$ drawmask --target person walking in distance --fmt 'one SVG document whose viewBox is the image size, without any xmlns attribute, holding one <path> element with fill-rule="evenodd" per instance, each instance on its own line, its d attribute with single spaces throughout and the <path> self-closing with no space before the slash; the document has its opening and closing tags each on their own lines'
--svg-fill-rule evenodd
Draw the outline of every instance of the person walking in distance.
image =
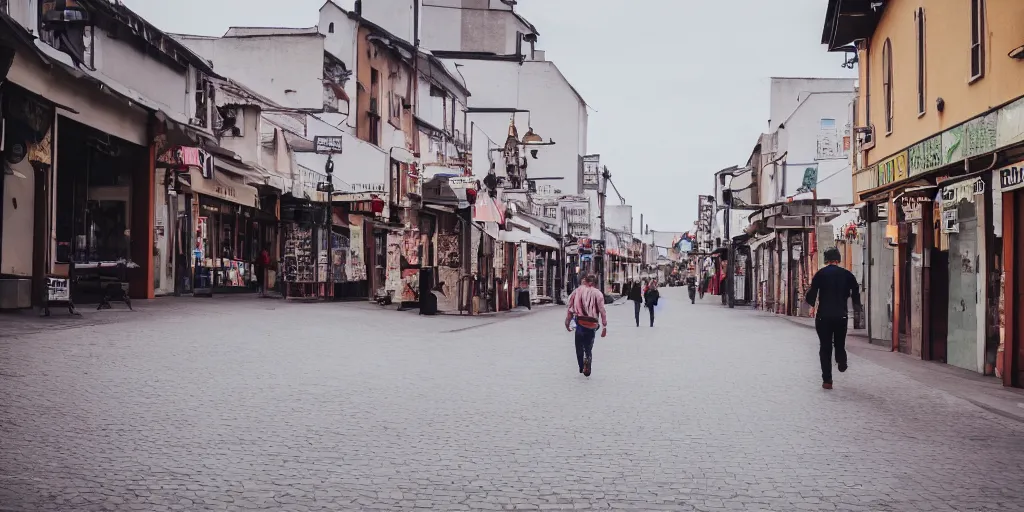
<svg viewBox="0 0 1024 512">
<path fill-rule="evenodd" d="M 689 275 L 686 280 L 688 291 L 689 298 L 691 299 L 691 304 L 695 304 L 696 296 L 696 286 L 697 288 L 696 277 L 693 275 Z"/>
<path fill-rule="evenodd" d="M 645 304 L 649 311 L 650 319 L 650 327 L 654 327 L 655 313 L 655 308 L 658 304 L 660 297 L 660 293 L 658 289 L 658 284 L 656 279 L 652 279 L 648 285 L 644 293 L 644 298 Z"/>
<path fill-rule="evenodd" d="M 817 299 L 817 307 L 815 317 L 815 325 L 820 344 L 819 352 L 823 384 L 823 389 L 832 389 L 832 353 L 834 347 L 836 363 L 840 372 L 845 372 L 849 366 L 845 344 L 848 326 L 848 300 L 852 297 L 855 311 L 860 311 L 861 305 L 859 286 L 855 277 L 851 272 L 839 266 L 841 259 L 838 249 L 832 248 L 825 251 L 824 256 L 826 266 L 818 271 L 814 276 L 805 299 L 813 308 Z"/>
<path fill-rule="evenodd" d="M 640 312 L 643 301 L 643 291 L 642 284 L 638 281 L 633 283 L 627 295 L 628 299 L 634 303 L 634 314 L 637 328 L 640 324 Z"/>
<path fill-rule="evenodd" d="M 582 285 L 574 291 L 570 297 L 565 322 L 566 331 L 572 332 L 570 322 L 575 318 L 575 346 L 579 371 L 587 377 L 591 376 L 592 362 L 592 352 L 597 330 L 602 328 L 601 337 L 607 337 L 607 315 L 604 302 L 604 295 L 596 288 L 597 278 L 593 275 L 587 275 L 583 281 Z"/>
</svg>

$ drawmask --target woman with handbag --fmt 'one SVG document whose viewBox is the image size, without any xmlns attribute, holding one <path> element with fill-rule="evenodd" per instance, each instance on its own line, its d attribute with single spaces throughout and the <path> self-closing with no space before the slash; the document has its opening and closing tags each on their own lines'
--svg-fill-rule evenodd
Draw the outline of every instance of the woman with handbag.
<svg viewBox="0 0 1024 512">
<path fill-rule="evenodd" d="M 597 280 L 595 276 L 589 274 L 584 280 L 583 285 L 575 290 L 569 299 L 565 327 L 567 331 L 572 332 L 570 323 L 574 318 L 576 323 L 575 336 L 575 343 L 579 372 L 589 377 L 591 373 L 592 361 L 592 352 L 597 330 L 603 326 L 601 337 L 607 337 L 607 317 L 603 293 L 595 287 Z"/>
<path fill-rule="evenodd" d="M 652 279 L 645 292 L 644 293 L 644 298 L 645 304 L 649 311 L 650 317 L 650 327 L 654 327 L 655 312 L 655 308 L 658 304 L 660 298 L 660 294 L 658 287 L 657 280 Z"/>
</svg>

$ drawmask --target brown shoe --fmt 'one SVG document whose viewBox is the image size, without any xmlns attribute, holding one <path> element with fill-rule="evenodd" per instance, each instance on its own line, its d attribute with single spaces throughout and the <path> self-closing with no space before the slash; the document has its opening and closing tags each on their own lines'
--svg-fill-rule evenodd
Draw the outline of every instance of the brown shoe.
<svg viewBox="0 0 1024 512">
<path fill-rule="evenodd" d="M 824 389 L 829 390 L 833 389 L 833 385 L 832 383 L 825 382 L 822 386 Z"/>
</svg>

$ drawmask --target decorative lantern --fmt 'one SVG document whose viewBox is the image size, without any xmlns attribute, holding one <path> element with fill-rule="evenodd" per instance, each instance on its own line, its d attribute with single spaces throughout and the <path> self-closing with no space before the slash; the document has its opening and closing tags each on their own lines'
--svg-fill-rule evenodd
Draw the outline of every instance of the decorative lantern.
<svg viewBox="0 0 1024 512">
<path fill-rule="evenodd" d="M 475 205 L 477 198 L 477 190 L 473 188 L 469 188 L 465 190 L 467 202 L 471 205 Z"/>
</svg>

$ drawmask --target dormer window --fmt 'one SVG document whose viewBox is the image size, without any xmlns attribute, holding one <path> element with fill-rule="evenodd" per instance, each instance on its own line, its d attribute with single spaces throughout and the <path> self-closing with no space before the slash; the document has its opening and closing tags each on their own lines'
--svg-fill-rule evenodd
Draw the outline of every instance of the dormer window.
<svg viewBox="0 0 1024 512">
<path fill-rule="evenodd" d="M 77 65 L 93 66 L 91 51 L 92 43 L 92 32 L 89 28 L 90 24 L 90 18 L 88 10 L 79 0 L 45 0 L 40 2 L 40 38 L 58 50 L 69 55 Z"/>
</svg>

